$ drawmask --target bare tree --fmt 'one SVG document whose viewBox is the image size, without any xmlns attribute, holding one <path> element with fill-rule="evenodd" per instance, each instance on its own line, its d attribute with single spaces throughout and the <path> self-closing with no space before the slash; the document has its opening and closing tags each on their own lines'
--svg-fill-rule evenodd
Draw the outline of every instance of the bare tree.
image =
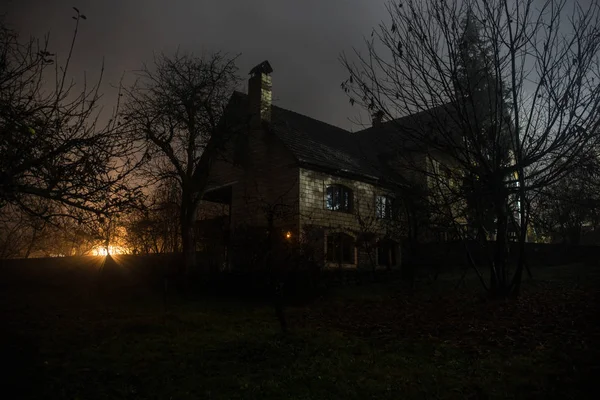
<svg viewBox="0 0 600 400">
<path fill-rule="evenodd" d="M 89 254 L 99 241 L 90 228 L 95 225 L 90 223 L 91 218 L 82 223 L 77 222 L 77 215 L 82 211 L 78 210 L 70 210 L 68 215 L 49 219 L 30 214 L 16 207 L 8 205 L 0 213 L 0 258 L 24 258 L 57 255 L 69 256 L 73 255 L 78 256 Z"/>
<path fill-rule="evenodd" d="M 598 59 L 600 39 L 599 6 L 595 1 L 587 7 L 575 2 L 563 0 L 526 1 L 494 0 L 422 0 L 408 0 L 402 3 L 388 2 L 389 22 L 381 24 L 367 41 L 368 55 L 356 54 L 355 60 L 341 56 L 351 76 L 341 86 L 350 94 L 350 100 L 373 111 L 381 110 L 407 139 L 440 161 L 460 169 L 463 183 L 455 191 L 465 200 L 474 193 L 485 202 L 471 203 L 480 217 L 492 215 L 493 229 L 487 236 L 495 238 L 490 266 L 490 295 L 503 297 L 519 292 L 525 260 L 525 245 L 530 216 L 528 212 L 529 197 L 533 191 L 546 187 L 567 174 L 579 155 L 596 139 L 600 98 Z M 508 261 L 508 233 L 512 220 L 518 232 L 519 252 L 517 267 L 511 277 Z M 395 119 L 403 115 L 417 116 L 426 111 L 428 118 L 418 125 Z M 473 222 L 479 231 L 485 232 L 484 218 L 473 218 Z M 449 186 L 445 177 L 434 174 L 441 186 Z"/>
<path fill-rule="evenodd" d="M 592 234 L 600 228 L 600 161 L 595 149 L 591 149 L 580 157 L 580 162 L 573 167 L 569 175 L 563 177 L 551 185 L 538 191 L 532 200 L 533 208 L 531 212 L 532 216 L 532 225 L 535 229 L 537 234 L 548 240 L 555 242 L 559 241 L 575 245 L 579 244 L 585 234 Z"/>
<path fill-rule="evenodd" d="M 155 57 L 153 67 L 144 66 L 138 74 L 138 79 L 135 85 L 127 91 L 127 104 L 124 114 L 129 123 L 131 139 L 143 143 L 149 168 L 145 171 L 158 180 L 170 178 L 177 180 L 181 190 L 181 199 L 179 216 L 184 260 L 182 272 L 188 271 L 195 263 L 194 223 L 198 205 L 202 198 L 207 185 L 208 173 L 227 137 L 227 121 L 222 117 L 231 94 L 238 83 L 235 59 L 220 53 L 199 57 L 189 54 L 176 53 L 172 56 L 162 55 Z"/>
<path fill-rule="evenodd" d="M 179 187 L 175 181 L 163 181 L 148 197 L 146 204 L 127 215 L 127 241 L 132 250 L 138 253 L 172 253 L 180 251 L 180 220 L 179 216 L 181 200 Z"/>
<path fill-rule="evenodd" d="M 31 253 L 31 248 L 34 241 L 31 239 L 34 235 L 31 228 L 30 217 L 11 206 L 6 206 L 0 212 L 0 259 L 23 257 L 27 252 L 27 248 Z"/>
<path fill-rule="evenodd" d="M 106 214 L 134 199 L 137 193 L 126 186 L 126 179 L 135 166 L 134 147 L 119 134 L 119 123 L 114 117 L 102 127 L 99 121 L 99 91 L 102 75 L 95 84 L 89 85 L 86 78 L 79 87 L 69 79 L 69 67 L 80 25 L 87 18 L 75 8 L 75 26 L 72 40 L 66 59 L 61 60 L 49 51 L 48 39 L 23 41 L 0 21 L 0 208 L 10 205 L 33 215 L 47 218 L 65 215 L 63 207 L 71 207 L 92 212 Z"/>
</svg>

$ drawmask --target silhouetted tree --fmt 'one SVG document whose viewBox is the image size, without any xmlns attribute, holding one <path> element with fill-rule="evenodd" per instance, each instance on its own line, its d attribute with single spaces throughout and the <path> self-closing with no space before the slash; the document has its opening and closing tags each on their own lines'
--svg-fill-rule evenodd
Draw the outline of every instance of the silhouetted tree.
<svg viewBox="0 0 600 400">
<path fill-rule="evenodd" d="M 50 219 L 33 215 L 13 206 L 9 205 L 0 211 L 0 258 L 23 258 L 58 255 L 68 256 L 73 255 L 79 256 L 89 254 L 97 246 L 101 244 L 93 228 L 96 225 L 92 222 L 94 217 L 85 218 L 85 223 L 79 223 L 77 218 L 82 210 L 71 210 L 63 216 L 55 216 Z"/>
<path fill-rule="evenodd" d="M 136 197 L 136 192 L 127 187 L 126 179 L 135 166 L 134 145 L 119 134 L 119 122 L 114 118 L 101 127 L 99 120 L 99 90 L 102 74 L 96 83 L 90 86 L 86 80 L 79 86 L 69 79 L 70 63 L 80 25 L 86 17 L 75 9 L 75 27 L 72 40 L 67 56 L 62 61 L 49 51 L 48 39 L 23 41 L 0 20 L 0 209 L 9 205 L 33 215 L 46 218 L 64 216 L 66 208 L 75 208 L 96 213 L 107 214 Z"/>
<path fill-rule="evenodd" d="M 525 260 L 525 245 L 530 217 L 527 206 L 532 192 L 546 187 L 569 173 L 577 158 L 596 138 L 600 100 L 600 88 L 597 84 L 600 29 L 598 3 L 593 3 L 587 7 L 562 0 L 512 2 L 508 0 L 410 0 L 388 3 L 389 23 L 382 23 L 367 42 L 368 56 L 356 52 L 357 61 L 341 56 L 351 76 L 342 85 L 353 103 L 359 104 L 372 111 L 381 110 L 389 120 L 396 121 L 397 116 L 428 112 L 427 122 L 418 124 L 397 124 L 399 132 L 442 163 L 457 168 L 466 181 L 474 184 L 448 185 L 450 180 L 442 174 L 431 174 L 436 187 L 442 187 L 466 200 L 474 193 L 484 202 L 471 202 L 481 217 L 476 219 L 478 227 L 483 230 L 485 217 L 493 214 L 495 244 L 490 249 L 490 295 L 501 297 L 519 293 Z M 512 275 L 508 261 L 509 220 L 518 231 L 519 253 L 517 266 Z M 421 164 L 412 167 L 427 173 Z M 561 18 L 568 11 L 570 19 Z"/>
<path fill-rule="evenodd" d="M 161 185 L 155 188 L 149 196 L 146 202 L 141 208 L 130 213 L 127 217 L 127 241 L 132 250 L 138 253 L 164 253 L 180 251 L 180 225 L 179 221 L 180 201 L 179 187 L 175 182 L 163 181 Z"/>
<path fill-rule="evenodd" d="M 533 199 L 532 224 L 537 234 L 549 240 L 578 245 L 584 234 L 596 232 L 600 225 L 600 161 L 595 149 L 591 149 L 580 158 L 580 162 L 571 169 L 570 173 L 551 185 L 539 191 Z"/>
<path fill-rule="evenodd" d="M 129 123 L 130 133 L 129 137 L 135 141 L 143 143 L 149 167 L 146 171 L 159 180 L 167 178 L 175 179 L 180 187 L 181 198 L 179 215 L 184 261 L 181 272 L 188 271 L 195 263 L 194 225 L 198 205 L 207 186 L 208 174 L 227 135 L 226 121 L 222 117 L 229 99 L 238 82 L 235 59 L 220 53 L 199 57 L 188 54 L 177 53 L 172 56 L 162 55 L 155 57 L 153 67 L 144 66 L 138 74 L 138 82 L 127 91 L 127 102 L 124 114 Z"/>
</svg>

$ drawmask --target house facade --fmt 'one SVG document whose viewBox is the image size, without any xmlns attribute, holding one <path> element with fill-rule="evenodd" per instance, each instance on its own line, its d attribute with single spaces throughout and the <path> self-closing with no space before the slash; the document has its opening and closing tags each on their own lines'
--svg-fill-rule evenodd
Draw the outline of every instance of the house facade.
<svg viewBox="0 0 600 400">
<path fill-rule="evenodd" d="M 266 61 L 251 70 L 247 94 L 234 92 L 224 116 L 234 122 L 225 146 L 211 170 L 209 184 L 198 214 L 198 241 L 203 250 L 212 249 L 220 265 L 228 265 L 259 262 L 264 244 L 264 235 L 275 236 L 291 247 L 311 247 L 313 259 L 327 267 L 361 268 L 396 267 L 401 263 L 401 242 L 406 233 L 397 188 L 410 186 L 410 182 L 427 182 L 423 173 L 406 168 L 406 153 L 401 157 L 395 157 L 401 148 L 408 148 L 398 143 L 388 143 L 391 134 L 386 134 L 379 114 L 374 117 L 372 128 L 354 134 L 342 129 L 272 104 L 271 66 Z M 409 157 L 412 163 L 427 163 L 427 154 L 416 148 Z"/>
</svg>

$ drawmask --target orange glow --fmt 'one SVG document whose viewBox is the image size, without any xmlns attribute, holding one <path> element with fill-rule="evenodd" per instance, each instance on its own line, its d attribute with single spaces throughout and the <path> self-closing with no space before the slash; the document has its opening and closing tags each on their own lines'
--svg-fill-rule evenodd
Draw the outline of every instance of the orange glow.
<svg viewBox="0 0 600 400">
<path fill-rule="evenodd" d="M 292 235 L 292 234 L 289 230 L 285 235 L 286 239 L 291 239 Z"/>
<path fill-rule="evenodd" d="M 122 246 L 110 245 L 108 247 L 108 252 L 107 254 L 107 249 L 103 246 L 96 246 L 96 247 L 92 249 L 92 255 L 97 256 L 107 256 L 109 252 L 111 255 L 124 254 L 128 254 L 130 251 L 126 248 Z"/>
</svg>

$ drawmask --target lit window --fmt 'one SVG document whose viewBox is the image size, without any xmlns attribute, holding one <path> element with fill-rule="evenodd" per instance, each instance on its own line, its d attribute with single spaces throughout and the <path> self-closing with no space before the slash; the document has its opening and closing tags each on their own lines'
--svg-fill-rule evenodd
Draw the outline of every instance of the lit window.
<svg viewBox="0 0 600 400">
<path fill-rule="evenodd" d="M 376 214 L 377 218 L 382 219 L 392 219 L 394 216 L 393 206 L 394 204 L 394 200 L 392 197 L 383 195 L 384 196 L 376 196 Z"/>
<path fill-rule="evenodd" d="M 334 211 L 351 212 L 352 210 L 352 191 L 348 188 L 344 186 L 340 185 L 333 185 L 327 187 L 326 194 L 326 209 Z"/>
<path fill-rule="evenodd" d="M 354 240 L 350 235 L 343 233 L 332 233 L 327 236 L 327 251 L 326 258 L 328 262 L 343 264 L 355 264 L 355 250 Z"/>
</svg>

